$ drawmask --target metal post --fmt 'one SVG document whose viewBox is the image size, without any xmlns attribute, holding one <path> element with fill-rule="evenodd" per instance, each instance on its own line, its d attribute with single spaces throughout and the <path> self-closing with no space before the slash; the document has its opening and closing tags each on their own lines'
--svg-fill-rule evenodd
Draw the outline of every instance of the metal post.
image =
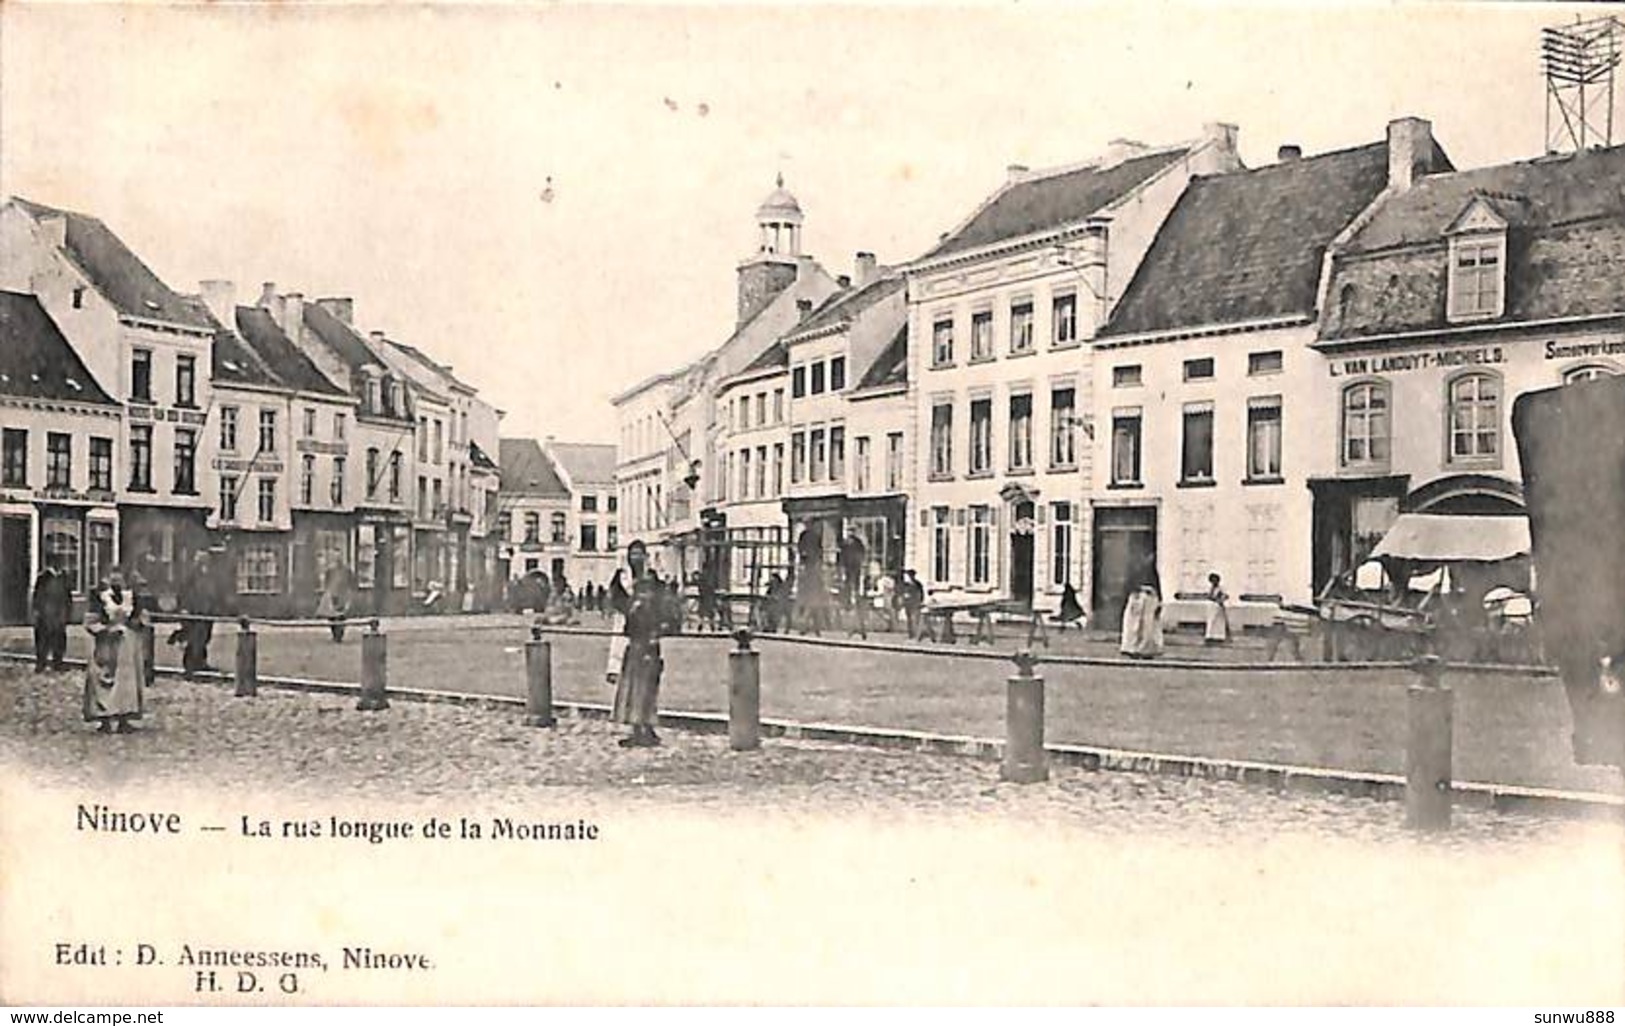
<svg viewBox="0 0 1625 1026">
<path fill-rule="evenodd" d="M 1038 660 L 1030 651 L 1023 650 L 1011 657 L 1017 668 L 1016 675 L 1009 677 L 1007 683 L 1006 739 L 1001 775 L 1002 780 L 1020 783 L 1033 783 L 1047 780 L 1049 775 L 1047 756 L 1044 744 L 1044 680 L 1032 672 Z"/>
<path fill-rule="evenodd" d="M 536 727 L 553 727 L 556 722 L 553 712 L 552 687 L 551 642 L 543 638 L 541 624 L 531 626 L 531 638 L 525 642 L 525 657 L 527 688 L 526 725 Z"/>
<path fill-rule="evenodd" d="M 750 751 L 760 748 L 760 680 L 759 653 L 751 649 L 751 633 L 747 630 L 738 630 L 734 635 L 738 648 L 729 654 L 730 676 L 729 705 L 729 732 L 730 748 L 735 751 Z"/>
<path fill-rule="evenodd" d="M 369 620 L 367 633 L 362 636 L 361 696 L 357 706 L 358 711 L 379 711 L 388 709 L 389 705 L 385 692 L 387 681 L 387 636 L 380 632 L 378 619 Z"/>
<path fill-rule="evenodd" d="M 235 697 L 251 697 L 257 695 L 257 636 L 247 617 L 240 617 L 238 622 L 239 630 L 235 657 L 234 692 Z"/>
<path fill-rule="evenodd" d="M 1442 683 L 1443 664 L 1437 656 L 1427 655 L 1414 664 L 1421 681 L 1409 686 L 1407 695 L 1408 717 L 1406 760 L 1406 823 L 1409 828 L 1421 831 L 1444 831 L 1451 826 L 1452 795 L 1453 691 Z"/>
</svg>

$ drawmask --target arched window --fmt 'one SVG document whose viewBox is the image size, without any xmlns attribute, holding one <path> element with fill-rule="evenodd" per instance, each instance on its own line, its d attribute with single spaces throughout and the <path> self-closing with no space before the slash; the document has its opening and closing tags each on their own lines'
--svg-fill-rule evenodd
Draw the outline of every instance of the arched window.
<svg viewBox="0 0 1625 1026">
<path fill-rule="evenodd" d="M 1382 381 L 1365 381 L 1348 385 L 1343 391 L 1341 421 L 1341 462 L 1344 467 L 1385 467 L 1389 461 L 1391 427 L 1389 385 Z"/>
<path fill-rule="evenodd" d="M 1619 371 L 1609 366 L 1602 364 L 1585 364 L 1565 370 L 1562 378 L 1563 384 L 1571 384 L 1616 375 Z"/>
<path fill-rule="evenodd" d="M 1448 431 L 1448 460 L 1452 462 L 1493 460 L 1499 458 L 1501 427 L 1501 384 L 1499 378 L 1489 373 L 1470 372 L 1451 379 L 1447 385 Z"/>
</svg>

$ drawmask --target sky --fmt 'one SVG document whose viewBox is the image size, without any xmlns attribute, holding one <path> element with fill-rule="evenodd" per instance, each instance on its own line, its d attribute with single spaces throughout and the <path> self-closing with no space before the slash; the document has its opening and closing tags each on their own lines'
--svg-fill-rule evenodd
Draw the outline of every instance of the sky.
<svg viewBox="0 0 1625 1026">
<path fill-rule="evenodd" d="M 1205 121 L 1237 123 L 1244 162 L 1267 165 L 1284 142 L 1314 153 L 1377 141 L 1392 117 L 1425 116 L 1458 168 L 1536 157 L 1543 149 L 1545 89 L 1539 66 L 1539 30 L 1581 10 L 1560 5 L 1104 3 L 675 6 L 669 5 L 49 4 L 10 0 L 0 5 L 0 192 L 100 216 L 176 290 L 213 277 L 236 281 L 239 302 L 252 303 L 264 281 L 308 296 L 353 296 L 358 323 L 427 350 L 504 411 L 503 435 L 614 442 L 613 393 L 711 350 L 735 327 L 735 267 L 755 246 L 754 211 L 781 172 L 805 212 L 804 246 L 833 274 L 848 272 L 859 249 L 896 264 L 921 254 L 1002 182 L 1011 163 L 1038 168 L 1087 160 L 1117 137 L 1161 144 L 1198 136 Z"/>
</svg>

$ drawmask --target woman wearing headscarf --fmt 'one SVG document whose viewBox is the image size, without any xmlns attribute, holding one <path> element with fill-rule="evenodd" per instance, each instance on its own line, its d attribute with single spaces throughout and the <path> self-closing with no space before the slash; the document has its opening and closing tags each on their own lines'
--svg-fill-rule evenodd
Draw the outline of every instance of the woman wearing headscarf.
<svg viewBox="0 0 1625 1026">
<path fill-rule="evenodd" d="M 83 711 L 85 720 L 99 722 L 99 731 L 126 733 L 132 730 L 131 721 L 140 718 L 144 709 L 145 670 L 141 663 L 140 632 L 145 618 L 136 605 L 134 592 L 126 588 L 122 573 L 113 571 L 87 602 L 85 625 L 94 641 L 91 657 L 87 663 Z"/>
</svg>

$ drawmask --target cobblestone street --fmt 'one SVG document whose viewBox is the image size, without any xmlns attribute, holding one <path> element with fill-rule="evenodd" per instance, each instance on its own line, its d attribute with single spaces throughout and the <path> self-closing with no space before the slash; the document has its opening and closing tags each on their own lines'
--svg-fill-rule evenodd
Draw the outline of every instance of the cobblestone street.
<svg viewBox="0 0 1625 1026">
<path fill-rule="evenodd" d="M 666 930 L 699 931 L 697 952 L 765 947 L 786 965 L 818 964 L 822 973 L 765 972 L 746 982 L 676 953 L 660 994 L 695 1000 L 995 1000 L 1204 1001 L 1259 1000 L 1453 1002 L 1621 1001 L 1617 954 L 1625 944 L 1625 829 L 1612 822 L 1565 822 L 1460 809 L 1449 837 L 1422 841 L 1403 831 L 1401 805 L 1334 796 L 1280 795 L 1220 782 L 1056 769 L 1048 785 L 1000 784 L 994 762 L 775 739 L 753 754 L 729 753 L 725 738 L 666 731 L 660 750 L 623 751 L 610 724 L 566 719 L 553 731 L 521 726 L 517 712 L 400 701 L 383 713 L 358 714 L 351 698 L 264 691 L 254 699 L 234 699 L 224 687 L 162 679 L 149 693 L 149 712 L 136 734 L 100 737 L 78 718 L 79 673 L 36 674 L 0 667 L 0 761 L 13 784 L 123 805 L 187 796 L 230 809 L 232 802 L 353 816 L 510 811 L 595 817 L 616 837 L 665 850 L 663 884 L 646 899 Z M 412 875 L 451 869 L 469 879 L 468 905 L 566 918 L 609 899 L 606 882 L 576 876 L 569 892 L 491 890 L 520 869 L 467 856 L 426 862 L 379 848 L 362 901 L 383 906 L 415 891 Z M 1032 960 L 1024 973 L 945 980 L 941 966 L 1008 957 L 1018 937 Z M 637 998 L 619 978 L 594 991 L 588 971 L 552 996 Z M 535 1000 L 541 981 L 492 979 L 489 1000 Z M 695 904 L 735 887 L 740 917 L 717 923 Z M 238 874 L 285 872 L 256 864 L 247 853 L 230 861 Z M 348 861 L 312 884 L 331 885 Z"/>
</svg>

